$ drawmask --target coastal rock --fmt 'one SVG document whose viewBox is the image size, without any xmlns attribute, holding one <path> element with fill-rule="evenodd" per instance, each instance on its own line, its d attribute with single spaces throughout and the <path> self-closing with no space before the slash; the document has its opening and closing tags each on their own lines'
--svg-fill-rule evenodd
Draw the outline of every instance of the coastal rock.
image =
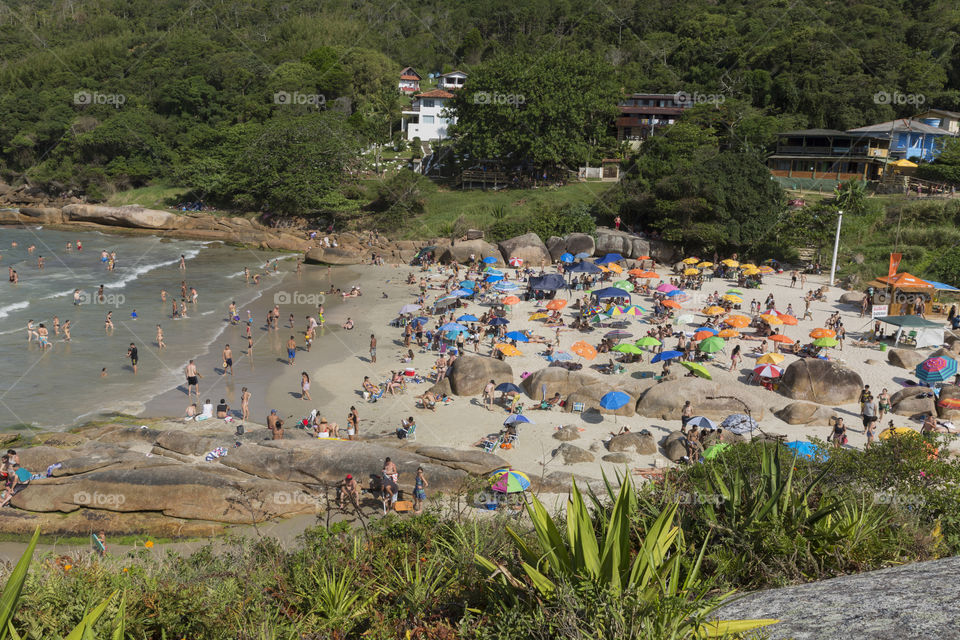
<svg viewBox="0 0 960 640">
<path fill-rule="evenodd" d="M 662 451 L 665 456 L 673 462 L 679 462 L 683 457 L 687 455 L 686 446 L 686 437 L 681 431 L 672 431 L 661 443 Z"/>
<path fill-rule="evenodd" d="M 858 307 L 860 306 L 865 295 L 864 293 L 855 291 L 846 292 L 841 295 L 839 299 L 839 303 L 854 305 Z"/>
<path fill-rule="evenodd" d="M 565 252 L 575 256 L 582 253 L 585 253 L 592 256 L 595 251 L 595 241 L 593 237 L 587 234 L 581 233 L 572 233 L 564 237 L 552 236 L 547 243 L 547 247 L 552 258 L 556 262 Z"/>
<path fill-rule="evenodd" d="M 176 430 L 162 431 L 155 441 L 157 446 L 184 455 L 200 456 L 221 445 L 222 439 L 200 436 L 184 431 Z"/>
<path fill-rule="evenodd" d="M 415 453 L 428 458 L 437 463 L 450 468 L 461 470 L 474 475 L 485 475 L 502 468 L 509 466 L 507 461 L 497 456 L 478 450 L 460 450 L 449 447 L 435 446 L 424 446 L 416 448 Z"/>
<path fill-rule="evenodd" d="M 924 415 L 928 413 L 935 414 L 938 412 L 932 392 L 929 388 L 921 387 L 908 387 L 898 391 L 891 396 L 890 400 L 892 412 L 898 415 L 911 417 L 917 415 Z"/>
<path fill-rule="evenodd" d="M 926 356 L 922 353 L 913 350 L 893 348 L 889 350 L 887 359 L 890 364 L 894 366 L 906 369 L 912 372 L 916 366 L 925 360 Z"/>
<path fill-rule="evenodd" d="M 562 443 L 553 453 L 554 456 L 561 456 L 566 464 L 574 464 L 587 462 L 593 462 L 595 458 L 593 453 L 568 443 Z"/>
<path fill-rule="evenodd" d="M 260 243 L 262 248 L 271 250 L 292 251 L 303 251 L 307 250 L 309 243 L 307 240 L 288 233 L 281 233 L 274 235 L 267 235 L 264 240 Z"/>
<path fill-rule="evenodd" d="M 948 405 L 955 404 L 960 405 L 960 387 L 950 384 L 946 384 L 941 387 L 937 408 L 938 416 L 942 419 L 956 420 L 960 419 L 960 406 L 954 408 Z M 945 406 L 941 404 L 947 401 L 954 401 Z"/>
<path fill-rule="evenodd" d="M 581 438 L 578 428 L 574 425 L 566 425 L 555 431 L 552 437 L 557 440 L 567 442 L 579 439 Z"/>
<path fill-rule="evenodd" d="M 717 430 L 709 431 L 702 437 L 701 442 L 705 449 L 715 444 L 720 443 L 734 444 L 747 441 L 745 437 L 739 434 L 735 434 L 726 430 L 721 431 Z"/>
<path fill-rule="evenodd" d="M 649 256 L 661 263 L 669 263 L 675 254 L 674 248 L 670 244 L 636 236 L 627 232 L 604 228 L 598 228 L 596 234 L 596 242 L 595 255 L 603 255 L 610 253 L 618 253 L 624 257 L 634 259 L 644 256 Z"/>
<path fill-rule="evenodd" d="M 0 209 L 0 224 L 19 224 L 23 220 L 17 210 L 11 209 Z"/>
<path fill-rule="evenodd" d="M 544 391 L 543 389 L 546 385 L 545 396 L 549 398 L 558 392 L 564 398 L 589 383 L 600 380 L 584 372 L 573 372 L 560 367 L 547 367 L 534 372 L 522 381 L 521 386 L 529 397 L 535 400 L 540 400 Z"/>
<path fill-rule="evenodd" d="M 610 463 L 627 464 L 631 462 L 632 458 L 629 454 L 621 452 L 614 453 L 610 453 L 603 456 L 602 460 Z"/>
<path fill-rule="evenodd" d="M 483 358 L 476 356 L 462 356 L 455 360 L 450 370 L 449 376 L 451 389 L 454 394 L 460 396 L 472 396 L 481 394 L 487 383 L 492 379 L 497 384 L 504 382 L 513 382 L 513 372 L 511 367 L 507 362 L 491 358 Z"/>
<path fill-rule="evenodd" d="M 63 222 L 63 215 L 61 209 L 49 207 L 19 207 L 19 214 L 45 224 L 56 224 Z"/>
<path fill-rule="evenodd" d="M 27 489 L 15 495 L 12 504 L 18 508 L 36 512 L 71 512 L 83 507 L 116 512 L 159 512 L 172 517 L 209 520 L 239 524 L 264 521 L 271 518 L 315 512 L 313 501 L 296 498 L 305 492 L 298 486 L 290 483 L 254 478 L 239 480 L 193 466 L 172 463 L 148 468 L 99 471 L 80 475 L 33 481 Z"/>
<path fill-rule="evenodd" d="M 842 405 L 857 401 L 863 385 L 862 379 L 858 373 L 838 363 L 812 358 L 806 358 L 791 363 L 783 373 L 779 387 L 779 393 L 791 399 L 814 402 L 819 404 Z"/>
<path fill-rule="evenodd" d="M 649 455 L 657 452 L 657 448 L 652 435 L 648 432 L 633 433 L 631 432 L 612 437 L 607 443 L 607 448 L 611 453 L 632 451 L 641 455 Z"/>
<path fill-rule="evenodd" d="M 712 614 L 719 620 L 758 619 L 778 619 L 779 623 L 762 628 L 762 636 L 773 640 L 845 640 L 864 638 L 874 640 L 937 639 L 956 638 L 960 620 L 960 611 L 953 605 L 960 596 L 960 586 L 955 577 L 960 568 L 960 558 L 952 557 L 850 575 L 798 585 L 742 594 Z"/>
<path fill-rule="evenodd" d="M 756 420 L 763 419 L 764 407 L 755 392 L 738 383 L 728 380 L 712 381 L 684 376 L 672 382 L 652 385 L 639 400 L 636 411 L 639 415 L 666 420 L 680 420 L 685 400 L 691 401 L 695 415 L 701 415 L 714 420 L 721 420 L 732 414 L 744 412 L 744 403 Z"/>
<path fill-rule="evenodd" d="M 125 535 L 146 535 L 171 538 L 196 538 L 217 536 L 226 532 L 226 525 L 222 523 L 172 518 L 159 513 L 118 513 L 95 509 L 82 508 L 68 514 L 56 512 L 33 513 L 17 509 L 3 509 L 0 513 L 0 532 L 29 536 L 39 527 L 44 535 L 86 537 L 93 531 L 103 531 L 108 538 Z"/>
<path fill-rule="evenodd" d="M 582 403 L 584 407 L 584 411 L 593 410 L 603 414 L 622 416 L 634 416 L 638 397 L 630 392 L 629 388 L 618 389 L 602 380 L 591 379 L 588 383 L 578 388 L 567 396 L 564 408 L 565 412 L 572 412 L 575 404 Z M 614 410 L 602 408 L 600 404 L 603 395 L 619 389 L 630 396 L 627 403 L 618 409 Z"/>
<path fill-rule="evenodd" d="M 472 254 L 475 258 L 478 262 L 487 257 L 492 257 L 496 259 L 498 263 L 505 264 L 503 257 L 497 247 L 483 240 L 468 240 L 447 246 L 438 250 L 438 261 L 442 263 L 450 263 L 455 262 L 463 264 L 468 263 Z"/>
<path fill-rule="evenodd" d="M 64 220 L 91 222 L 106 225 L 150 229 L 176 229 L 181 217 L 169 212 L 148 209 L 135 205 L 117 207 L 77 204 L 73 204 L 63 207 L 62 212 Z"/>
<path fill-rule="evenodd" d="M 788 424 L 795 425 L 799 424 L 816 425 L 827 425 L 828 421 L 834 414 L 833 410 L 828 407 L 809 402 L 792 402 L 774 413 L 776 416 Z"/>
<path fill-rule="evenodd" d="M 348 265 L 359 264 L 363 262 L 363 258 L 362 254 L 353 252 L 340 248 L 324 248 L 316 247 L 307 251 L 304 258 L 304 263 L 311 264 Z"/>
<path fill-rule="evenodd" d="M 110 424 L 92 428 L 84 429 L 81 433 L 85 437 L 98 442 L 113 444 L 133 444 L 137 443 L 154 444 L 162 432 L 154 429 L 134 427 L 126 427 L 116 424 Z"/>
<path fill-rule="evenodd" d="M 535 267 L 551 264 L 552 258 L 546 247 L 537 234 L 532 232 L 502 241 L 498 245 L 502 258 L 508 262 L 513 258 L 519 258 L 523 260 L 524 265 Z"/>
</svg>

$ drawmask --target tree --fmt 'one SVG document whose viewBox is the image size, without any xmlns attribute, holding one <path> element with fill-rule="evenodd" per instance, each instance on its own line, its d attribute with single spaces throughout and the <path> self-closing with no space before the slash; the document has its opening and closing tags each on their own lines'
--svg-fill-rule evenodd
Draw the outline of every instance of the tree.
<svg viewBox="0 0 960 640">
<path fill-rule="evenodd" d="M 481 64 L 471 71 L 468 87 L 455 96 L 452 107 L 458 121 L 450 130 L 459 149 L 474 158 L 510 160 L 514 163 L 528 162 L 540 167 L 575 167 L 587 161 L 598 161 L 603 149 L 613 144 L 609 126 L 617 114 L 618 93 L 612 67 L 593 53 L 556 50 L 537 55 L 509 53 Z"/>
<path fill-rule="evenodd" d="M 946 182 L 954 184 L 960 184 L 960 139 L 954 138 L 944 138 L 938 144 L 940 153 L 932 163 L 922 163 L 917 170 L 917 175 L 922 178 L 935 181 Z"/>
<path fill-rule="evenodd" d="M 852 179 L 836 186 L 834 192 L 834 203 L 838 210 L 857 215 L 863 214 L 866 208 L 866 201 L 867 197 L 866 188 L 863 181 Z"/>
</svg>

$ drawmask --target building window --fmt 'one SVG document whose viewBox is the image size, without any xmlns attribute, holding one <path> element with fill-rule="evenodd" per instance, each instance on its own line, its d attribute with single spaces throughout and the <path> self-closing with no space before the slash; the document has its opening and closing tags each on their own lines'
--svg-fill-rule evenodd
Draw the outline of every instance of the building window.
<svg viewBox="0 0 960 640">
<path fill-rule="evenodd" d="M 432 99 L 422 99 L 421 104 L 422 107 L 426 108 L 430 108 L 434 107 L 434 100 Z"/>
<path fill-rule="evenodd" d="M 421 118 L 421 123 L 424 124 L 434 124 L 435 117 L 431 115 L 423 115 Z"/>
</svg>

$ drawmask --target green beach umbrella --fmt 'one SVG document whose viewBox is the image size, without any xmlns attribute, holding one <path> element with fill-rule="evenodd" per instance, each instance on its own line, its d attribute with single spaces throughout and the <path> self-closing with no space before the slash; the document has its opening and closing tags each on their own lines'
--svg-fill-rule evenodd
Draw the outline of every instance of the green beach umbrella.
<svg viewBox="0 0 960 640">
<path fill-rule="evenodd" d="M 707 379 L 712 379 L 710 372 L 702 364 L 694 362 L 684 361 L 679 364 L 687 369 L 699 377 Z"/>
<path fill-rule="evenodd" d="M 635 345 L 639 347 L 658 346 L 662 344 L 661 341 L 651 336 L 645 336 L 635 342 Z"/>
<path fill-rule="evenodd" d="M 622 343 L 624 344 L 619 344 L 613 347 L 612 350 L 624 353 L 634 354 L 638 354 L 642 353 L 642 350 L 634 344 L 626 343 Z"/>
<path fill-rule="evenodd" d="M 706 460 L 711 460 L 715 458 L 726 449 L 730 447 L 729 443 L 721 442 L 713 445 L 704 451 L 703 458 Z"/>
<path fill-rule="evenodd" d="M 634 289 L 634 285 L 627 280 L 615 281 L 612 286 L 623 290 L 631 293 Z"/>
<path fill-rule="evenodd" d="M 819 347 L 833 347 L 837 346 L 838 342 L 835 338 L 828 338 L 819 338 L 813 341 L 813 345 Z"/>
<path fill-rule="evenodd" d="M 724 293 L 734 295 L 742 296 L 743 292 L 739 290 L 735 289 L 730 289 L 732 290 L 728 290 Z"/>
<path fill-rule="evenodd" d="M 725 340 L 716 336 L 704 339 L 699 345 L 699 351 L 706 353 L 714 353 L 723 350 L 725 346 Z"/>
</svg>

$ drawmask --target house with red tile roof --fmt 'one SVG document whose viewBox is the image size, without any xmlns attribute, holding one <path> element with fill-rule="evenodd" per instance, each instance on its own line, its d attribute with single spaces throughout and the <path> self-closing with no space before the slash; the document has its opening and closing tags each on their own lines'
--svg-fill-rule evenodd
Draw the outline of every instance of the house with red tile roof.
<svg viewBox="0 0 960 640">
<path fill-rule="evenodd" d="M 423 78 L 411 67 L 406 67 L 401 72 L 398 87 L 401 92 L 407 95 L 409 95 L 420 91 L 420 82 Z"/>
</svg>

